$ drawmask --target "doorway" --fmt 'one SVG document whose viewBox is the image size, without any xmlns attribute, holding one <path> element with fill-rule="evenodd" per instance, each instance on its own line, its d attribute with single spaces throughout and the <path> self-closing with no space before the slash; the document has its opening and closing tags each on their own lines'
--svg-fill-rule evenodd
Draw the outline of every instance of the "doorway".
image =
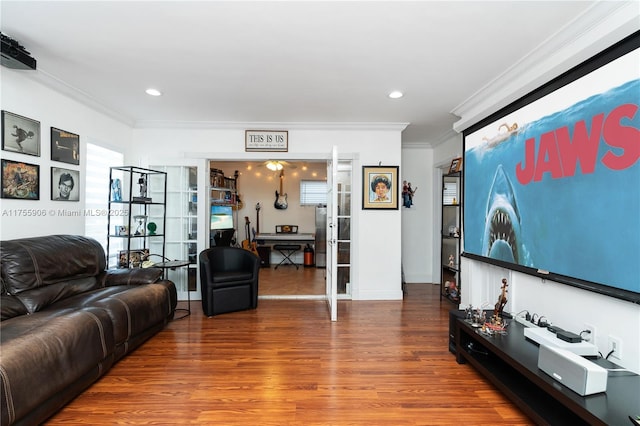
<svg viewBox="0 0 640 426">
<path fill-rule="evenodd" d="M 327 166 L 326 160 L 284 160 L 282 169 L 270 170 L 266 161 L 248 161 L 210 160 L 210 168 L 222 170 L 226 176 L 232 176 L 238 171 L 237 190 L 240 201 L 237 211 L 236 233 L 234 241 L 236 245 L 247 238 L 252 240 L 255 233 L 274 233 L 276 225 L 297 225 L 300 233 L 316 233 L 316 204 L 302 203 L 300 193 L 301 181 L 315 181 L 326 182 Z M 271 265 L 261 268 L 259 298 L 324 298 L 326 269 L 315 265 L 316 247 L 310 245 L 314 252 L 314 266 L 305 266 L 304 243 L 301 248 L 292 258 L 299 267 L 284 265 L 274 269 L 281 259 L 279 254 L 272 249 L 269 255 Z M 351 286 L 350 270 L 351 208 L 351 160 L 340 160 L 338 166 L 338 176 L 340 189 L 338 222 L 339 220 L 338 292 L 340 298 L 350 298 Z M 287 209 L 276 208 L 276 203 L 282 202 L 284 194 L 286 198 Z M 249 222 L 249 230 L 245 231 L 245 222 Z"/>
</svg>

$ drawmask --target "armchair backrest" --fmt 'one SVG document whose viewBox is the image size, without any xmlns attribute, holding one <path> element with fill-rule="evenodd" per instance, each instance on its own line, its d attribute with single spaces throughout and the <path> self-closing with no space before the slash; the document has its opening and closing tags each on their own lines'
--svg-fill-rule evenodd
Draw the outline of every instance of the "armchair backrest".
<svg viewBox="0 0 640 426">
<path fill-rule="evenodd" d="M 259 258 L 251 252 L 237 247 L 217 246 L 203 250 L 200 254 L 199 259 L 201 268 L 213 273 L 218 272 L 243 271 L 251 271 L 259 267 Z"/>
</svg>

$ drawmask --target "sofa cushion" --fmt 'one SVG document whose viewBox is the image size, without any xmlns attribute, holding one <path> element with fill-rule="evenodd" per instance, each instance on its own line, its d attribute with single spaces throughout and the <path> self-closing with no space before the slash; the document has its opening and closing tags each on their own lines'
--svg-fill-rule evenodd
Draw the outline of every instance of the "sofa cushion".
<svg viewBox="0 0 640 426">
<path fill-rule="evenodd" d="M 122 290 L 95 301 L 92 306 L 101 307 L 108 312 L 114 324 L 115 344 L 120 345 L 146 330 L 150 324 L 165 324 L 172 316 L 177 302 L 175 287 L 172 282 L 163 281 L 151 284 L 140 287 L 130 286 L 114 287 Z"/>
<path fill-rule="evenodd" d="M 87 308 L 75 311 L 69 310 L 44 311 L 31 315 L 9 319 L 0 323 L 0 341 L 2 345 L 2 356 L 0 360 L 0 406 L 2 424 L 9 424 L 15 419 L 21 419 L 45 400 L 49 399 L 53 395 L 64 393 L 65 388 L 79 380 L 84 380 L 88 373 L 94 375 L 94 381 L 112 366 L 114 346 L 112 324 L 108 315 L 103 309 Z"/>
<path fill-rule="evenodd" d="M 98 283 L 95 277 L 85 277 L 87 278 L 72 279 L 17 293 L 14 297 L 20 300 L 27 309 L 29 313 L 35 313 L 55 303 L 76 295 L 80 295 L 98 289 Z"/>
<path fill-rule="evenodd" d="M 128 269 L 122 268 L 124 269 L 110 269 L 101 274 L 100 279 L 102 286 L 126 285 L 139 284 L 146 284 L 155 282 L 159 280 L 163 273 L 162 269 L 156 268 L 136 268 Z"/>
<path fill-rule="evenodd" d="M 17 297 L 11 295 L 5 294 L 0 294 L 0 321 L 27 314 L 28 310 Z"/>
<path fill-rule="evenodd" d="M 234 284 L 240 281 L 250 281 L 253 279 L 253 275 L 252 271 L 244 272 L 246 271 L 217 271 L 212 277 L 212 281 L 215 287 L 225 287 L 229 283 Z"/>
<path fill-rule="evenodd" d="M 52 236 L 25 238 L 3 241 L 0 247 L 0 259 L 2 263 L 2 277 L 6 291 L 10 294 L 16 294 L 21 292 L 72 278 L 95 277 L 107 267 L 103 248 L 95 239 L 74 235 L 50 235 Z"/>
</svg>

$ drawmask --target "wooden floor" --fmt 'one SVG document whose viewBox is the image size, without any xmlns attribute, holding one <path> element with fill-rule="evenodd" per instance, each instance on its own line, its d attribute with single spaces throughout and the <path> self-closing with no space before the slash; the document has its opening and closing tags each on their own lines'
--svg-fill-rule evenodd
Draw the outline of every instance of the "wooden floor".
<svg viewBox="0 0 640 426">
<path fill-rule="evenodd" d="M 180 424 L 221 425 L 516 425 L 533 424 L 511 402 L 467 365 L 458 365 L 447 347 L 449 302 L 439 302 L 438 286 L 409 284 L 404 301 L 343 301 L 339 303 L 339 322 L 330 323 L 325 302 L 314 300 L 260 300 L 257 310 L 232 313 L 209 318 L 204 317 L 198 303 L 192 303 L 192 316 L 177 320 L 117 364 L 100 380 L 48 421 L 47 425 L 176 425 Z"/>
<path fill-rule="evenodd" d="M 298 296 L 302 295 L 313 296 L 324 295 L 326 292 L 325 269 L 312 267 L 305 267 L 301 266 L 297 269 L 293 266 L 289 265 L 281 266 L 277 269 L 273 266 L 269 268 L 261 268 L 259 279 L 259 296 Z"/>
</svg>

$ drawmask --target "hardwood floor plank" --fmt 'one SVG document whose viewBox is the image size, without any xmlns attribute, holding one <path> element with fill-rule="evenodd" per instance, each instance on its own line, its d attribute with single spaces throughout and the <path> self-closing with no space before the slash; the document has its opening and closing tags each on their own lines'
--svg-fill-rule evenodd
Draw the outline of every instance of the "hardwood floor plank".
<svg viewBox="0 0 640 426">
<path fill-rule="evenodd" d="M 192 303 L 192 316 L 174 322 L 112 368 L 107 374 L 48 421 L 47 425 L 181 425 L 457 425 L 463 423 L 478 425 L 528 425 L 533 423 L 469 365 L 458 365 L 448 349 L 448 301 L 440 303 L 437 285 L 408 285 L 405 301 L 343 301 L 339 303 L 339 322 L 330 323 L 325 302 L 316 300 L 260 300 L 257 310 L 238 312 L 206 318 L 197 302 Z"/>
</svg>

